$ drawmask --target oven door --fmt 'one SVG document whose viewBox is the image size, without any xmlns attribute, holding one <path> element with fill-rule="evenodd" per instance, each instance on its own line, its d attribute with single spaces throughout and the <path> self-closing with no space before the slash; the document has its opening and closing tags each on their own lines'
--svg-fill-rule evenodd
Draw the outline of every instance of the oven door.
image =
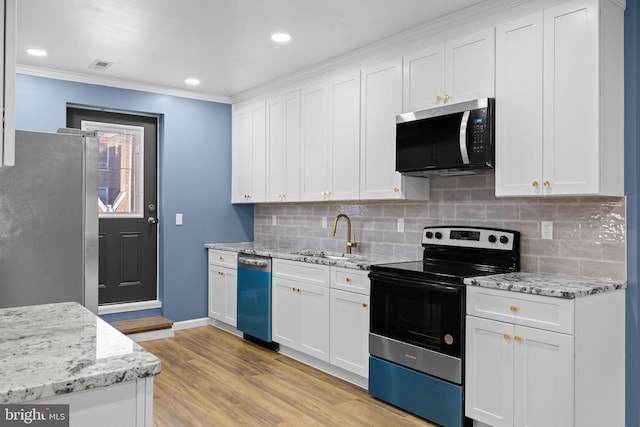
<svg viewBox="0 0 640 427">
<path fill-rule="evenodd" d="M 396 274 L 380 272 L 371 272 L 370 324 L 369 351 L 371 355 L 462 385 L 462 362 L 464 331 L 464 286 L 421 281 L 403 277 L 401 271 Z"/>
</svg>

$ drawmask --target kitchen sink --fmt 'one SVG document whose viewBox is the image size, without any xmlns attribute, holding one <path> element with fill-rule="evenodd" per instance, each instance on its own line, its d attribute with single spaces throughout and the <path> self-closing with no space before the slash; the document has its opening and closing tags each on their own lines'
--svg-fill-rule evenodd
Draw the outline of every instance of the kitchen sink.
<svg viewBox="0 0 640 427">
<path fill-rule="evenodd" d="M 347 260 L 355 258 L 356 256 L 351 254 L 347 254 L 335 253 L 324 251 L 319 251 L 307 250 L 305 251 L 296 251 L 292 252 L 293 254 L 306 256 L 309 257 L 314 257 L 327 259 L 334 260 Z"/>
</svg>

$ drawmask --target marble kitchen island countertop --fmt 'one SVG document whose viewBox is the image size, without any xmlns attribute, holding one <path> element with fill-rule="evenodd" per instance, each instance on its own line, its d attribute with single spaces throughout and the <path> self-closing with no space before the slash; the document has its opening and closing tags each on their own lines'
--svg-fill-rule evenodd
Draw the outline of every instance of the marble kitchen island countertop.
<svg viewBox="0 0 640 427">
<path fill-rule="evenodd" d="M 413 259 L 393 259 L 372 255 L 335 253 L 328 251 L 298 248 L 294 248 L 272 245 L 257 244 L 253 242 L 244 242 L 240 243 L 211 243 L 205 244 L 205 248 L 222 250 L 291 260 L 348 268 L 364 270 L 370 270 L 370 265 L 406 261 L 413 261 Z M 336 257 L 342 257 L 345 259 L 336 259 Z"/>
<path fill-rule="evenodd" d="M 160 360 L 76 302 L 59 303 L 0 309 L 0 404 L 20 403 L 78 391 L 94 389 L 156 375 L 160 372 Z"/>
<path fill-rule="evenodd" d="M 463 282 L 467 285 L 545 296 L 572 299 L 626 288 L 626 282 L 564 276 L 545 274 L 520 272 L 465 278 Z"/>
</svg>

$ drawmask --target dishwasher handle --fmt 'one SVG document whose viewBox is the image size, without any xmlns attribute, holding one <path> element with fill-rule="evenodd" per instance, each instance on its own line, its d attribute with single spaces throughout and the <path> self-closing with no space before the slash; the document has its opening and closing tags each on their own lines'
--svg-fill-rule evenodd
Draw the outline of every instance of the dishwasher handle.
<svg viewBox="0 0 640 427">
<path fill-rule="evenodd" d="M 254 256 L 238 255 L 238 264 L 248 268 L 263 270 L 270 270 L 271 264 L 271 258 L 265 257 Z"/>
</svg>

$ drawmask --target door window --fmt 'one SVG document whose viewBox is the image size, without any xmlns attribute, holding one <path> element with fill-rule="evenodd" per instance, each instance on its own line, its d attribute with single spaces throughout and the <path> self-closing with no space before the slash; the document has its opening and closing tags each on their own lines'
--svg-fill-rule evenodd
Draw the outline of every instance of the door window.
<svg viewBox="0 0 640 427">
<path fill-rule="evenodd" d="M 100 217 L 143 217 L 144 187 L 142 183 L 144 171 L 143 163 L 144 149 L 144 127 L 86 121 L 82 120 L 81 129 L 85 131 L 95 131 L 98 138 L 99 148 L 99 188 L 104 190 L 99 192 L 98 207 Z"/>
</svg>

